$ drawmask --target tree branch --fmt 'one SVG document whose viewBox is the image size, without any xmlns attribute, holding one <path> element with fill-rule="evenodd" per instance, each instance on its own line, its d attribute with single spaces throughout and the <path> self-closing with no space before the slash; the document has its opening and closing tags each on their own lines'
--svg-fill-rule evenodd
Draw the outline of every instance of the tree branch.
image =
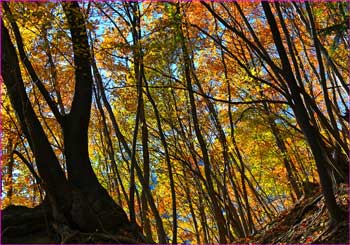
<svg viewBox="0 0 350 245">
<path fill-rule="evenodd" d="M 59 111 L 56 104 L 52 99 L 49 93 L 42 82 L 39 78 L 35 71 L 35 70 L 27 56 L 24 50 L 24 46 L 22 38 L 19 29 L 15 20 L 8 5 L 8 3 L 4 2 L 3 5 L 5 12 L 12 27 L 15 37 L 20 58 L 22 62 L 26 68 L 31 78 L 33 83 L 36 85 L 46 101 L 55 117 L 60 124 L 62 123 L 62 119 L 63 119 L 62 115 Z"/>
<path fill-rule="evenodd" d="M 27 167 L 33 176 L 36 180 L 37 184 L 41 184 L 42 181 L 38 174 L 36 172 L 32 164 L 32 163 L 29 162 L 21 153 L 16 150 L 13 150 L 12 154 L 14 154 L 18 156 Z"/>
</svg>

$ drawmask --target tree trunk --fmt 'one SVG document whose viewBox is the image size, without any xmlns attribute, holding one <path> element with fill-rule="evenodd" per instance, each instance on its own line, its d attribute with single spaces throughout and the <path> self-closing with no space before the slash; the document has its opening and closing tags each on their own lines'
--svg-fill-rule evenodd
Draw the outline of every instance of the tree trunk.
<svg viewBox="0 0 350 245">
<path fill-rule="evenodd" d="M 181 23 L 179 21 L 178 28 L 179 34 L 181 38 L 181 46 L 183 55 L 185 74 L 186 83 L 186 87 L 188 91 L 190 102 L 191 114 L 193 122 L 195 133 L 199 143 L 202 154 L 207 185 L 209 195 L 212 202 L 212 206 L 214 215 L 217 225 L 219 233 L 220 243 L 227 243 L 227 234 L 226 223 L 216 195 L 215 193 L 214 186 L 212 179 L 212 173 L 211 166 L 206 144 L 203 136 L 200 129 L 198 120 L 196 107 L 194 95 L 192 87 L 192 81 L 190 71 L 190 63 L 189 56 L 181 27 Z"/>
<path fill-rule="evenodd" d="M 291 160 L 288 154 L 286 146 L 282 138 L 281 137 L 279 130 L 273 118 L 273 116 L 267 104 L 268 103 L 263 103 L 264 110 L 267 116 L 267 120 L 268 122 L 275 139 L 277 146 L 280 151 L 282 155 L 283 162 L 287 172 L 287 176 L 293 190 L 298 200 L 302 195 L 301 189 L 300 187 L 294 172 L 293 169 Z"/>
<path fill-rule="evenodd" d="M 50 108 L 56 112 L 55 116 L 62 128 L 64 139 L 64 152 L 67 166 L 68 180 L 62 170 L 55 154 L 26 93 L 16 52 L 8 31 L 3 22 L 2 23 L 3 50 L 2 57 L 2 68 L 1 72 L 13 107 L 36 160 L 38 171 L 47 195 L 54 222 L 59 225 L 65 225 L 71 228 L 86 232 L 107 231 L 116 234 L 122 229 L 131 233 L 133 237 L 139 241 L 144 241 L 142 236 L 136 228 L 130 224 L 123 209 L 114 202 L 107 192 L 99 183 L 91 165 L 88 152 L 88 132 L 92 95 L 91 58 L 84 18 L 77 2 L 62 3 L 71 34 L 73 45 L 75 72 L 75 91 L 70 113 L 64 116 L 58 113 L 57 104 L 51 103 Z M 11 24 L 16 35 L 17 46 L 19 50 L 23 50 L 23 44 L 15 21 L 11 19 Z M 32 77 L 37 77 L 29 61 L 26 57 L 26 68 L 29 69 Z M 6 13 L 10 16 L 9 7 L 4 2 Z M 48 93 L 43 86 L 39 92 Z M 49 96 L 47 102 L 52 102 Z"/>
<path fill-rule="evenodd" d="M 308 114 L 302 99 L 300 91 L 294 76 L 280 35 L 279 30 L 272 12 L 270 8 L 269 3 L 263 2 L 262 5 L 269 25 L 272 32 L 273 38 L 282 63 L 282 74 L 290 89 L 292 99 L 294 103 L 292 107 L 297 121 L 305 136 L 305 137 L 309 144 L 312 152 L 315 159 L 316 165 L 324 195 L 328 211 L 329 211 L 330 217 L 333 223 L 341 221 L 344 217 L 343 212 L 337 204 L 335 198 L 330 177 L 327 170 L 327 166 L 331 166 L 332 164 L 327 154 L 319 133 L 315 127 L 310 123 Z"/>
</svg>

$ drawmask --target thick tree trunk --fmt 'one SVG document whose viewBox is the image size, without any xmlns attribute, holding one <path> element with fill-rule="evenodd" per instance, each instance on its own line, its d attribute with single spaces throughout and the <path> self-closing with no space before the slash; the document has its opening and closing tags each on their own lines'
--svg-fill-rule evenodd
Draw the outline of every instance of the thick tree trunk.
<svg viewBox="0 0 350 245">
<path fill-rule="evenodd" d="M 85 25 L 85 21 L 79 7 L 77 2 L 62 4 L 67 18 L 72 38 L 73 45 L 75 72 L 75 92 L 70 113 L 64 118 L 63 127 L 65 151 L 69 182 L 80 190 L 85 195 L 90 206 L 97 219 L 98 227 L 108 230 L 114 230 L 121 226 L 129 223 L 125 213 L 113 200 L 99 183 L 95 174 L 91 166 L 88 150 L 88 128 L 90 119 L 90 115 L 92 95 L 92 85 L 93 81 L 92 77 L 91 68 L 92 57 L 91 57 Z"/>
<path fill-rule="evenodd" d="M 99 183 L 91 165 L 88 152 L 88 132 L 92 95 L 91 59 L 84 19 L 77 2 L 62 3 L 71 33 L 73 45 L 75 72 L 75 92 L 70 113 L 64 116 L 60 115 L 56 106 L 49 97 L 45 98 L 55 112 L 55 117 L 62 127 L 64 138 L 64 150 L 68 174 L 67 180 L 55 154 L 26 93 L 16 52 L 7 29 L 2 21 L 3 52 L 2 57 L 2 68 L 1 72 L 13 107 L 16 112 L 23 131 L 27 139 L 35 157 L 39 174 L 48 199 L 54 222 L 59 225 L 63 225 L 86 232 L 107 231 L 115 234 L 122 229 L 130 232 L 134 238 L 140 241 L 144 241 L 142 236 L 136 228 L 130 224 L 125 213 L 122 208 L 118 206 Z M 18 50 L 23 50 L 23 44 L 15 21 L 11 19 L 11 24 L 15 31 Z M 28 59 L 21 57 L 26 62 L 25 67 L 30 70 L 31 77 L 37 77 Z M 46 94 L 45 87 L 41 87 L 40 92 Z M 8 14 L 10 15 L 9 7 L 5 4 Z M 26 55 L 22 51 L 22 56 Z"/>
</svg>

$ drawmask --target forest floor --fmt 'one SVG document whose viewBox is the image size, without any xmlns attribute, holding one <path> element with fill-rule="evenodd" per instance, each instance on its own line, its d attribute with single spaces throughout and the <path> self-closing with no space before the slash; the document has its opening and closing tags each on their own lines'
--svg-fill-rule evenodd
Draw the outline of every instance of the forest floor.
<svg viewBox="0 0 350 245">
<path fill-rule="evenodd" d="M 323 196 L 320 190 L 316 190 L 312 195 L 302 198 L 289 209 L 284 212 L 278 217 L 256 233 L 255 235 L 231 242 L 237 244 L 267 244 L 300 244 L 304 243 L 327 244 L 349 244 L 349 217 L 344 217 L 344 221 L 331 227 L 329 225 L 329 220 Z M 2 243 L 10 243 L 14 244 L 25 243 L 32 243 L 36 244 L 43 243 L 80 243 L 135 243 L 131 235 L 126 232 L 121 232 L 117 235 L 112 235 L 101 233 L 93 233 L 93 234 L 77 232 L 69 229 L 63 232 L 52 232 L 48 231 L 48 226 L 43 214 L 45 209 L 39 207 L 32 209 L 20 206 L 13 206 L 6 209 L 2 213 Z M 346 185 L 340 185 L 336 192 L 337 202 L 349 213 L 349 195 L 350 188 Z"/>
<path fill-rule="evenodd" d="M 234 241 L 234 243 L 245 244 L 243 243 L 274 244 L 300 244 L 304 243 L 323 244 L 350 244 L 349 231 L 349 215 L 344 217 L 344 221 L 333 226 L 329 226 L 329 219 L 325 204 L 324 198 L 320 190 L 318 190 L 308 197 L 300 200 L 291 208 L 282 213 L 279 217 L 265 226 L 265 227 L 257 232 L 253 236 Z M 349 194 L 350 188 L 346 185 L 340 185 L 336 192 L 336 198 L 339 205 L 349 214 Z"/>
</svg>

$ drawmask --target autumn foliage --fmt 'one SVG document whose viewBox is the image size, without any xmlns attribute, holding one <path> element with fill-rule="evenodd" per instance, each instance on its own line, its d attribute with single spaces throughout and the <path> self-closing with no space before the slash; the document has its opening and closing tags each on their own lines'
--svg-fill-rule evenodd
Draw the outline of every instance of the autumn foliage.
<svg viewBox="0 0 350 245">
<path fill-rule="evenodd" d="M 104 218 L 102 227 L 113 227 L 115 223 L 107 221 L 110 208 L 121 221 L 137 225 L 145 240 L 163 243 L 225 243 L 250 236 L 300 200 L 311 195 L 315 189 L 322 188 L 331 223 L 345 217 L 334 196 L 334 187 L 341 183 L 348 183 L 349 121 L 348 97 L 349 93 L 348 47 L 348 5 L 344 2 L 304 3 L 218 2 L 95 2 L 70 4 L 50 2 L 35 3 L 3 2 L 2 30 L 3 44 L 2 71 L 1 117 L 2 123 L 2 209 L 12 205 L 37 206 L 47 197 L 54 208 L 68 220 L 72 219 L 79 229 L 91 231 L 99 226 L 83 227 L 81 216 L 64 204 L 78 205 L 76 199 L 85 197 L 94 212 Z M 45 154 L 38 148 L 52 150 L 52 159 Z"/>
</svg>

